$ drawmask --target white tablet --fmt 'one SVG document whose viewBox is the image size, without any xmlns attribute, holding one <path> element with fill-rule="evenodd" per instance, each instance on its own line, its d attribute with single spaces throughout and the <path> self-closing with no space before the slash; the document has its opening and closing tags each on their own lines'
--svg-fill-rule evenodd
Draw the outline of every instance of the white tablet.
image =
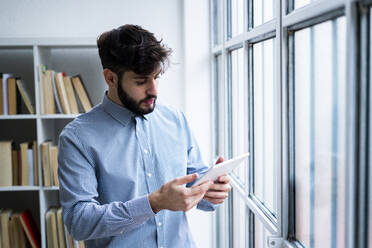
<svg viewBox="0 0 372 248">
<path fill-rule="evenodd" d="M 196 186 L 208 180 L 216 181 L 217 180 L 219 176 L 230 173 L 231 172 L 241 164 L 248 158 L 250 154 L 246 153 L 231 159 L 215 165 L 208 170 L 205 174 L 195 181 L 195 183 L 191 186 Z"/>
</svg>

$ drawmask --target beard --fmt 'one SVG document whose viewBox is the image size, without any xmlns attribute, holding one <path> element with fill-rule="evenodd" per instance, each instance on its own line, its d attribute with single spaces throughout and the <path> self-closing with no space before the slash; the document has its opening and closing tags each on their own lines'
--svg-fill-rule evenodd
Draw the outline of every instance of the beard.
<svg viewBox="0 0 372 248">
<path fill-rule="evenodd" d="M 118 96 L 123 105 L 129 110 L 135 114 L 142 115 L 148 114 L 152 112 L 154 110 L 157 97 L 153 95 L 149 95 L 145 98 L 141 100 L 138 102 L 130 96 L 124 90 L 120 84 L 118 88 L 117 86 L 117 90 Z M 148 100 L 152 99 L 153 98 L 154 98 L 154 102 L 153 102 L 152 106 L 151 106 L 147 108 L 141 108 L 141 103 L 143 103 Z"/>
</svg>

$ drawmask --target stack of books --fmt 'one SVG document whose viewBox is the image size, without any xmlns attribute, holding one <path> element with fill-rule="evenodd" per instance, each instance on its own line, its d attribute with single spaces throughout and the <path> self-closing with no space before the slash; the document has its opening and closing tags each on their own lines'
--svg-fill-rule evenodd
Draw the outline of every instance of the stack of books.
<svg viewBox="0 0 372 248">
<path fill-rule="evenodd" d="M 18 144 L 12 141 L 0 141 L 0 159 L 1 163 L 0 170 L 0 186 L 21 186 L 38 185 L 39 178 L 38 167 L 38 160 L 37 141 L 25 142 Z"/>
<path fill-rule="evenodd" d="M 43 186 L 59 186 L 58 173 L 58 148 L 57 146 L 53 146 L 51 142 L 49 141 L 45 141 L 47 142 L 43 142 L 40 146 L 41 156 L 41 160 L 43 175 Z"/>
<path fill-rule="evenodd" d="M 14 211 L 11 209 L 0 209 L 0 233 L 1 241 L 0 246 L 4 248 L 20 247 L 24 248 L 28 247 L 37 248 L 41 247 L 41 243 L 40 232 L 29 210 L 24 211 L 22 212 Z"/>
<path fill-rule="evenodd" d="M 74 240 L 68 232 L 63 222 L 62 213 L 62 208 L 52 207 L 46 212 L 45 218 L 46 220 L 46 229 L 47 247 L 72 248 L 84 248 L 85 246 L 84 241 L 79 241 Z"/>
<path fill-rule="evenodd" d="M 83 112 L 88 112 L 92 108 L 92 104 L 85 87 L 81 75 L 72 76 L 68 76 L 63 72 L 56 72 L 52 70 L 48 70 L 45 65 L 39 65 L 38 69 L 39 71 L 39 78 L 42 100 L 42 114 L 54 114 L 58 113 L 67 114 L 77 114 Z"/>
<path fill-rule="evenodd" d="M 32 103 L 29 95 L 25 88 L 23 80 L 21 78 L 13 76 L 12 74 L 4 73 L 0 73 L 0 115 L 4 115 L 27 114 L 35 114 L 34 104 Z"/>
</svg>

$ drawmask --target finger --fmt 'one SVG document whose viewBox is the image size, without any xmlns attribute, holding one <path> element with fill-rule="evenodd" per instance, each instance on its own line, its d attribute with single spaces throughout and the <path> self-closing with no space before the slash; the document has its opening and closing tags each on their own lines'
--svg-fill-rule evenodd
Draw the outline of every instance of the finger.
<svg viewBox="0 0 372 248">
<path fill-rule="evenodd" d="M 230 181 L 230 177 L 229 176 L 225 174 L 226 175 L 219 176 L 218 181 L 220 183 L 229 183 Z"/>
<path fill-rule="evenodd" d="M 215 163 L 215 164 L 222 163 L 224 160 L 225 159 L 221 156 L 219 156 L 216 162 Z"/>
<path fill-rule="evenodd" d="M 205 196 L 210 198 L 219 199 L 224 199 L 228 197 L 228 193 L 226 192 L 221 192 L 209 191 L 205 193 Z"/>
<path fill-rule="evenodd" d="M 225 184 L 216 183 L 212 184 L 209 188 L 209 191 L 216 191 L 229 192 L 231 191 L 231 187 L 230 184 Z"/>
<path fill-rule="evenodd" d="M 197 179 L 198 175 L 197 173 L 192 173 L 194 174 L 190 174 L 182 177 L 179 177 L 173 180 L 173 184 L 174 183 L 178 185 L 181 185 L 186 184 L 193 181 Z"/>
<path fill-rule="evenodd" d="M 204 182 L 201 184 L 197 186 L 192 186 L 194 187 L 189 188 L 189 195 L 192 196 L 204 194 L 210 187 L 210 186 L 214 184 L 213 183 L 211 180 L 207 180 L 209 181 Z"/>
<path fill-rule="evenodd" d="M 223 203 L 225 199 L 217 199 L 206 197 L 203 198 L 214 204 L 222 204 Z"/>
</svg>

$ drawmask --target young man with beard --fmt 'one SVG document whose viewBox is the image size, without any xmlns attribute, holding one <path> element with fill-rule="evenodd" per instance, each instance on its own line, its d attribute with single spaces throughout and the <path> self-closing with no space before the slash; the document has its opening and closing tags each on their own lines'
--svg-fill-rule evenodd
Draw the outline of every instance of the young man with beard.
<svg viewBox="0 0 372 248">
<path fill-rule="evenodd" d="M 160 104 L 156 104 L 159 75 L 163 73 L 171 51 L 155 38 L 153 34 L 136 25 L 125 25 L 116 29 L 103 33 L 97 42 L 105 79 L 109 90 L 104 94 L 103 101 L 89 112 L 78 117 L 64 128 L 59 138 L 59 164 L 60 198 L 63 209 L 63 217 L 69 233 L 77 240 L 85 240 L 88 247 L 142 247 L 146 248 L 159 247 L 175 248 L 180 247 L 193 248 L 195 245 L 190 234 L 185 212 L 195 206 L 202 210 L 211 211 L 226 199 L 230 190 L 229 176 L 221 176 L 217 182 L 208 181 L 198 186 L 192 186 L 193 181 L 201 174 L 207 170 L 207 166 L 203 163 L 198 146 L 182 113 Z M 221 157 L 217 162 L 224 161 Z"/>
</svg>

